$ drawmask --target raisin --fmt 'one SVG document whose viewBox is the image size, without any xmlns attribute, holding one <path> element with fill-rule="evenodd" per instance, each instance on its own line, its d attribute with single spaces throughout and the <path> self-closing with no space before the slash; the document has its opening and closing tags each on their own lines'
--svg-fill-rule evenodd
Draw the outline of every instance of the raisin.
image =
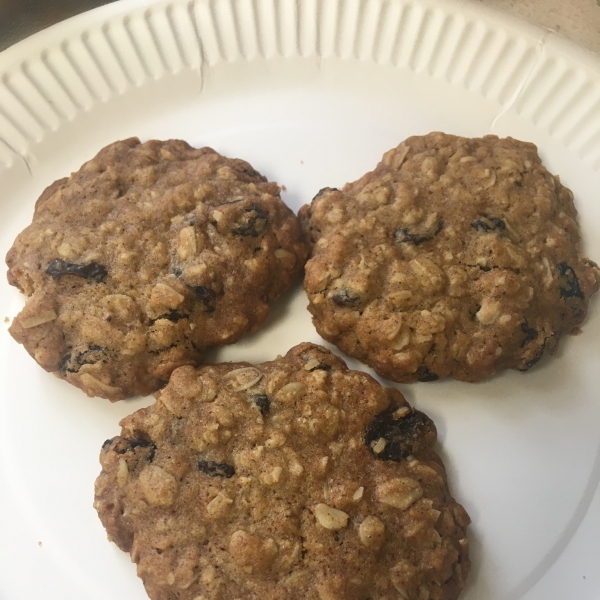
<svg viewBox="0 0 600 600">
<path fill-rule="evenodd" d="M 529 343 L 537 338 L 538 334 L 537 330 L 529 326 L 528 322 L 524 321 L 521 325 L 521 331 L 524 333 L 525 337 L 520 346 L 523 347 Z"/>
<path fill-rule="evenodd" d="M 189 315 L 180 312 L 176 310 L 171 310 L 167 313 L 162 315 L 156 319 L 149 320 L 152 325 L 157 322 L 156 321 L 164 319 L 168 320 L 175 323 L 184 318 L 189 318 Z"/>
<path fill-rule="evenodd" d="M 267 214 L 258 206 L 254 204 L 247 208 L 238 221 L 238 226 L 230 231 L 236 235 L 256 237 L 265 233 L 267 221 Z"/>
<path fill-rule="evenodd" d="M 66 376 L 67 368 L 71 359 L 72 355 L 71 353 L 67 353 L 60 359 L 58 367 L 58 371 L 64 376 L 65 374 Z"/>
<path fill-rule="evenodd" d="M 148 449 L 146 459 L 150 463 L 154 458 L 157 447 L 153 442 L 142 435 L 134 437 L 128 439 L 124 438 L 114 438 L 104 443 L 112 442 L 116 439 L 117 441 L 113 448 L 114 452 L 121 455 L 127 452 L 133 451 L 137 448 Z"/>
<path fill-rule="evenodd" d="M 214 302 L 216 298 L 216 294 L 210 287 L 204 286 L 192 286 L 188 285 L 188 286 L 194 294 L 197 299 L 203 302 L 205 312 L 214 312 L 215 309 Z"/>
<path fill-rule="evenodd" d="M 100 346 L 96 345 L 90 345 L 86 351 L 78 355 L 75 359 L 78 365 L 89 364 L 88 358 L 92 358 L 92 354 L 99 353 L 103 353 L 104 349 Z M 97 362 L 97 360 L 93 360 L 92 362 Z"/>
<path fill-rule="evenodd" d="M 233 466 L 226 463 L 219 463 L 212 461 L 199 460 L 197 464 L 199 470 L 211 477 L 222 477 L 231 478 L 235 473 L 235 469 Z"/>
<path fill-rule="evenodd" d="M 333 301 L 340 307 L 354 307 L 358 305 L 361 301 L 361 297 L 351 292 L 346 288 L 342 288 L 341 290 L 335 293 L 332 297 Z"/>
<path fill-rule="evenodd" d="M 375 416 L 367 426 L 365 437 L 365 443 L 368 449 L 380 460 L 390 460 L 398 462 L 417 451 L 422 437 L 433 428 L 433 423 L 424 413 L 414 410 L 403 417 L 395 418 L 394 413 L 398 410 L 399 406 L 392 406 Z M 378 453 L 373 452 L 372 446 L 382 437 L 387 442 L 382 452 Z"/>
<path fill-rule="evenodd" d="M 416 374 L 418 381 L 423 382 L 427 382 L 436 381 L 440 378 L 437 374 L 429 370 L 426 366 L 422 365 L 417 369 Z"/>
<path fill-rule="evenodd" d="M 557 268 L 559 273 L 559 288 L 561 297 L 566 300 L 572 298 L 584 299 L 584 295 L 582 292 L 577 278 L 575 272 L 571 266 L 564 262 L 562 262 L 557 264 Z"/>
<path fill-rule="evenodd" d="M 395 231 L 394 236 L 395 243 L 402 243 L 406 242 L 418 245 L 431 240 L 440 232 L 443 226 L 443 220 L 439 220 L 435 227 L 423 232 L 412 232 L 407 228 L 400 228 Z"/>
<path fill-rule="evenodd" d="M 544 353 L 546 345 L 548 338 L 545 338 L 541 346 L 537 351 L 533 357 L 527 362 L 525 364 L 523 368 L 519 368 L 520 371 L 523 372 L 527 371 L 540 361 Z"/>
<path fill-rule="evenodd" d="M 197 299 L 202 300 L 208 300 L 213 299 L 216 295 L 214 291 L 210 288 L 206 286 L 188 286 L 193 292 Z"/>
<path fill-rule="evenodd" d="M 91 262 L 84 265 L 80 265 L 67 262 L 61 259 L 55 259 L 50 262 L 45 272 L 54 278 L 59 278 L 65 275 L 72 275 L 99 283 L 107 276 L 108 272 L 105 267 L 95 262 Z"/>
<path fill-rule="evenodd" d="M 144 438 L 138 437 L 133 437 L 128 442 L 129 449 L 134 450 L 139 447 L 144 448 L 148 448 L 148 454 L 146 458 L 150 463 L 154 458 L 157 447 L 152 441 Z"/>
<path fill-rule="evenodd" d="M 179 311 L 175 310 L 169 310 L 171 311 L 167 314 L 160 317 L 162 319 L 166 319 L 170 321 L 175 323 L 179 321 L 181 319 L 189 318 L 189 315 L 180 313 Z"/>
<path fill-rule="evenodd" d="M 68 372 L 73 373 L 77 373 L 83 364 L 94 364 L 105 358 L 106 350 L 100 346 L 92 345 L 85 350 L 75 354 L 71 352 L 62 357 L 59 363 L 59 372 L 64 375 Z"/>
<path fill-rule="evenodd" d="M 106 440 L 105 441 L 102 445 L 102 449 L 108 449 L 108 448 L 112 443 L 114 438 L 110 438 Z"/>
<path fill-rule="evenodd" d="M 270 408 L 270 400 L 268 396 L 264 395 L 257 395 L 252 398 L 252 400 L 259 408 L 262 415 L 265 416 L 269 412 Z"/>
<path fill-rule="evenodd" d="M 498 218 L 490 218 L 484 215 L 483 217 L 472 222 L 471 225 L 474 229 L 482 233 L 495 232 L 500 234 L 504 232 L 506 228 L 505 222 Z"/>
<path fill-rule="evenodd" d="M 506 227 L 505 222 L 502 220 L 498 218 L 492 218 L 491 221 L 493 222 L 494 226 L 497 230 L 502 232 L 505 231 Z"/>
</svg>

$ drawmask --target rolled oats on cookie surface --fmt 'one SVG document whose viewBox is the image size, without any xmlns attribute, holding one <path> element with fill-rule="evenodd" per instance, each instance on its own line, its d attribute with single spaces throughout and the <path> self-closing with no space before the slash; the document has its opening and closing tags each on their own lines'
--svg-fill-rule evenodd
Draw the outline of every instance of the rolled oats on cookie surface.
<svg viewBox="0 0 600 600">
<path fill-rule="evenodd" d="M 479 381 L 504 368 L 528 370 L 548 351 L 553 352 L 562 336 L 577 333 L 586 315 L 589 299 L 600 288 L 599 266 L 582 254 L 572 192 L 545 169 L 533 144 L 492 136 L 472 140 L 440 133 L 412 137 L 385 154 L 376 169 L 342 189 L 324 188 L 298 213 L 312 244 L 312 255 L 305 268 L 305 287 L 310 302 L 309 309 L 318 332 L 341 350 L 373 367 L 379 375 L 400 382 L 428 381 L 449 376 L 464 381 Z"/>
<path fill-rule="evenodd" d="M 210 148 L 195 149 L 180 140 L 140 142 L 136 137 L 109 145 L 69 177 L 50 185 L 37 201 L 32 223 L 18 236 L 7 256 L 8 280 L 27 296 L 26 304 L 9 330 L 42 367 L 91 394 L 117 400 L 136 394 L 147 394 L 157 389 L 177 366 L 199 364 L 207 347 L 236 342 L 245 332 L 256 330 L 266 318 L 269 306 L 291 283 L 303 266 L 307 251 L 296 217 L 279 196 L 280 189 L 242 160 L 225 158 Z"/>
<path fill-rule="evenodd" d="M 131 555 L 151 600 L 226 600 L 230 599 L 307 600 L 455 600 L 463 589 L 470 566 L 466 533 L 470 518 L 448 491 L 445 469 L 435 450 L 436 428 L 426 415 L 410 407 L 398 390 L 385 388 L 365 373 L 349 370 L 342 360 L 324 348 L 303 343 L 276 360 L 256 365 L 237 363 L 177 368 L 167 386 L 156 394 L 156 403 L 123 419 L 121 435 L 106 441 L 100 455 L 102 471 L 96 482 L 95 506 L 111 540 Z"/>
</svg>

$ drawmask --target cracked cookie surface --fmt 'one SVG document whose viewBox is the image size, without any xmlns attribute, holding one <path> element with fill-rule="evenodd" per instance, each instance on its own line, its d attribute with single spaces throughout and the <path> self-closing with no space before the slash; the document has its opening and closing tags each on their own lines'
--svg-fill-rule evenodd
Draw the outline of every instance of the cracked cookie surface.
<svg viewBox="0 0 600 600">
<path fill-rule="evenodd" d="M 210 148 L 195 149 L 180 140 L 140 142 L 135 137 L 109 145 L 74 174 L 49 186 L 37 201 L 32 224 L 19 235 L 7 256 L 9 282 L 28 296 L 26 305 L 9 330 L 43 368 L 56 374 L 90 394 L 114 400 L 155 391 L 177 366 L 200 363 L 206 347 L 236 342 L 244 332 L 256 330 L 266 318 L 269 306 L 290 284 L 303 266 L 307 251 L 297 219 L 279 196 L 280 188 L 253 169 L 247 162 L 223 157 Z"/>
<path fill-rule="evenodd" d="M 412 137 L 385 154 L 376 169 L 340 190 L 325 188 L 298 213 L 313 245 L 312 255 L 305 268 L 305 285 L 315 326 L 320 334 L 344 352 L 372 366 L 379 375 L 398 382 L 429 381 L 444 377 L 477 382 L 504 368 L 528 370 L 548 351 L 553 352 L 561 336 L 577 332 L 586 315 L 590 296 L 598 290 L 600 279 L 599 267 L 581 253 L 579 228 L 572 193 L 544 168 L 533 144 L 490 136 L 473 140 L 434 132 L 426 136 Z"/>
<path fill-rule="evenodd" d="M 322 347 L 303 343 L 276 360 L 254 366 L 244 362 L 175 369 L 168 386 L 156 393 L 156 403 L 121 420 L 121 435 L 106 441 L 100 455 L 102 471 L 96 482 L 95 506 L 110 538 L 133 558 L 151 600 L 296 600 L 454 600 L 460 595 L 470 568 L 466 530 L 470 518 L 449 493 L 444 466 L 435 451 L 436 429 L 429 417 L 411 408 L 398 390 L 385 388 L 365 373 L 348 370 L 343 361 Z"/>
</svg>

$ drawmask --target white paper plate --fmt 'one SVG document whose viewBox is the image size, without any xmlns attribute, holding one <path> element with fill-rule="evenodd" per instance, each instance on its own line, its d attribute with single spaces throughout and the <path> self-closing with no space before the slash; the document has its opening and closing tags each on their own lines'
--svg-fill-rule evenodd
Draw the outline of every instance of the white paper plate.
<svg viewBox="0 0 600 600">
<path fill-rule="evenodd" d="M 493 132 L 536 142 L 545 161 L 575 193 L 588 255 L 600 259 L 600 64 L 598 58 L 552 35 L 471 3 L 445 0 L 231 0 L 158 2 L 122 0 L 58 25 L 0 53 L 0 250 L 6 253 L 17 233 L 30 221 L 35 200 L 47 184 L 77 168 L 108 142 L 134 135 L 147 138 L 180 138 L 249 160 L 256 168 L 287 187 L 284 198 L 296 210 L 323 186 L 340 186 L 374 167 L 383 153 L 409 135 L 438 130 L 474 137 Z M 454 493 L 474 518 L 470 534 L 474 565 L 464 600 L 597 600 L 600 596 L 600 494 L 596 491 L 600 473 L 600 318 L 597 300 L 593 302 L 582 336 L 563 340 L 557 358 L 546 359 L 529 373 L 507 372 L 483 384 L 440 382 L 399 387 L 411 402 L 435 418 Z M 41 370 L 7 332 L 9 323 L 4 319 L 0 340 L 0 599 L 139 600 L 147 598 L 128 556 L 108 542 L 91 504 L 101 442 L 119 432 L 118 419 L 152 400 L 138 399 L 115 404 L 91 398 Z M 266 329 L 213 356 L 216 360 L 266 360 L 302 341 L 319 341 L 305 309 L 306 299 L 299 287 L 276 305 Z M 1 281 L 0 318 L 13 317 L 24 303 L 18 292 Z"/>
</svg>

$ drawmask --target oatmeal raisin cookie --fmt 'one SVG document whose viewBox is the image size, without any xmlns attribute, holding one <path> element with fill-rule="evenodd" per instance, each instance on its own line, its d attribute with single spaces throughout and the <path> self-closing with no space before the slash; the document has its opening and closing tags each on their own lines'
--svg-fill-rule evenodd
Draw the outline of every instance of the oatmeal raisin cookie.
<svg viewBox="0 0 600 600">
<path fill-rule="evenodd" d="M 8 280 L 27 296 L 26 306 L 15 319 L 9 331 L 42 366 L 90 394 L 115 400 L 156 390 L 177 366 L 200 364 L 206 347 L 236 342 L 245 332 L 256 330 L 266 318 L 269 306 L 289 285 L 303 266 L 307 251 L 296 217 L 280 198 L 279 187 L 254 170 L 247 162 L 223 157 L 210 148 L 195 149 L 179 140 L 141 142 L 134 138 L 110 144 L 68 178 L 61 179 L 47 188 L 37 202 L 32 224 L 19 235 L 7 256 Z"/>
<path fill-rule="evenodd" d="M 340 190 L 325 187 L 299 214 L 313 245 L 312 256 L 306 266 L 305 285 L 315 326 L 323 337 L 348 354 L 372 366 L 379 375 L 400 382 L 428 381 L 446 377 L 477 382 L 504 368 L 528 370 L 566 334 L 577 333 L 587 311 L 589 299 L 600 287 L 600 269 L 580 252 L 580 235 L 571 191 L 545 169 L 533 144 L 490 136 L 472 140 L 437 132 L 421 137 L 412 137 L 385 154 L 376 169 Z"/>
<path fill-rule="evenodd" d="M 100 455 L 102 471 L 97 480 L 95 506 L 111 540 L 131 555 L 151 600 L 368 600 L 455 600 L 463 589 L 470 566 L 466 533 L 469 517 L 448 491 L 444 466 L 435 451 L 436 429 L 430 418 L 409 406 L 398 390 L 385 388 L 365 373 L 349 370 L 343 361 L 322 347 L 303 343 L 276 360 L 262 364 L 234 363 L 199 367 L 184 366 L 175 370 L 168 385 L 156 394 L 156 403 L 123 419 L 121 435 L 106 441 Z"/>
</svg>

